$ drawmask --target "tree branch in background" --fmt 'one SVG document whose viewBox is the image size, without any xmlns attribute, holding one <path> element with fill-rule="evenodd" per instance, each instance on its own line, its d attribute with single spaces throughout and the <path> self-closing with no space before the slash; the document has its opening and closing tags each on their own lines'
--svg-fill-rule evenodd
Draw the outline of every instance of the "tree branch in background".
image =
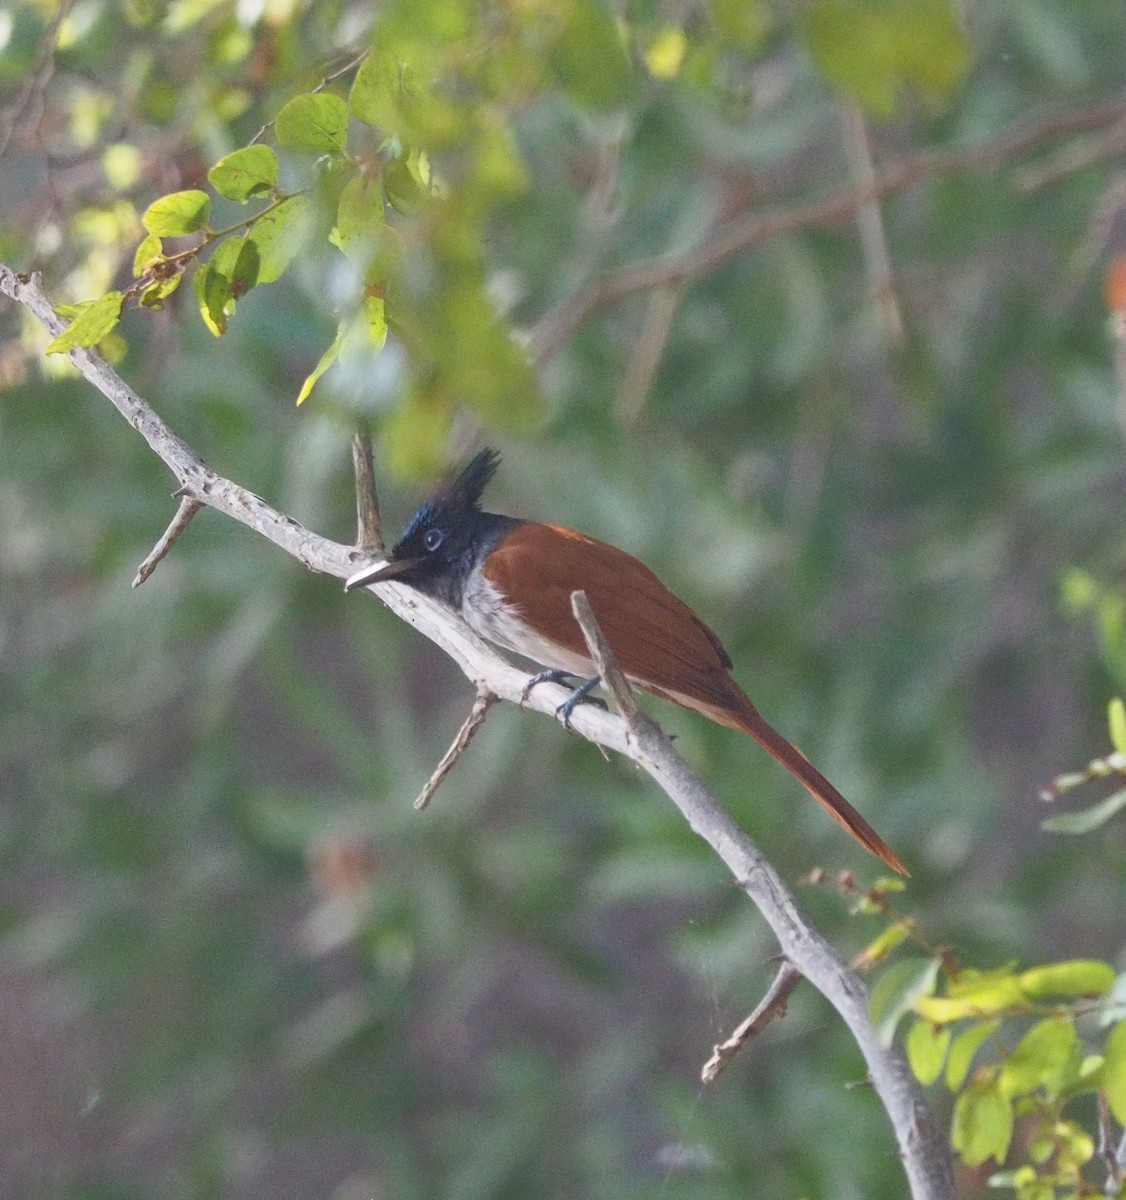
<svg viewBox="0 0 1126 1200">
<path fill-rule="evenodd" d="M 1016 181 L 1018 187 L 1022 192 L 1031 193 L 1043 189 L 1056 183 L 1070 175 L 1106 160 L 1120 158 L 1126 149 L 1126 118 L 1117 121 L 1108 128 L 1091 137 L 1067 144 L 1043 162 L 1025 168 L 1018 173 Z"/>
<path fill-rule="evenodd" d="M 42 109 L 42 98 L 55 69 L 55 55 L 62 26 L 73 5 L 73 0 L 63 0 L 58 5 L 47 26 L 40 44 L 37 59 L 12 102 L 0 116 L 0 159 L 4 157 L 17 124 L 31 131 L 36 137 L 41 112 L 29 121 L 25 116 L 34 101 Z"/>
<path fill-rule="evenodd" d="M 756 214 L 718 227 L 699 245 L 683 253 L 644 260 L 617 269 L 560 304 L 540 320 L 530 335 L 532 357 L 539 363 L 551 358 L 585 320 L 602 310 L 638 292 L 683 284 L 708 272 L 758 244 L 808 228 L 830 225 L 853 219 L 864 206 L 932 178 L 967 170 L 993 171 L 1063 137 L 1118 124 L 1126 118 L 1126 96 L 1114 100 L 1057 113 L 1031 123 L 1021 123 L 991 140 L 974 146 L 945 149 L 912 157 L 879 173 L 868 187 L 841 189 L 817 200 Z"/>
<path fill-rule="evenodd" d="M 617 402 L 617 417 L 625 424 L 634 425 L 640 419 L 670 335 L 680 299 L 679 288 L 657 288 L 649 295 L 640 333 L 626 366 Z"/>
<path fill-rule="evenodd" d="M 905 333 L 904 321 L 895 288 L 884 220 L 879 199 L 874 196 L 857 207 L 856 222 L 868 278 L 870 297 L 880 317 L 888 344 L 897 347 L 902 345 Z M 866 119 L 856 103 L 841 98 L 837 105 L 844 137 L 844 147 L 852 181 L 858 192 L 871 192 L 877 180 Z"/>
<path fill-rule="evenodd" d="M 678 806 L 693 830 L 714 849 L 773 930 L 786 959 L 825 996 L 841 1016 L 861 1050 L 873 1086 L 889 1116 L 914 1200 L 954 1200 L 954 1187 L 949 1148 L 899 1047 L 881 1045 L 870 1020 L 865 983 L 806 919 L 777 872 L 653 721 L 643 714 L 580 592 L 571 601 L 602 677 L 621 710 L 620 716 L 590 705 L 579 706 L 570 717 L 569 727 L 585 739 L 622 753 L 645 770 Z M 315 571 L 345 578 L 366 556 L 358 548 L 342 546 L 316 535 L 249 492 L 211 470 L 94 351 L 77 349 L 68 352 L 77 369 L 115 405 L 178 479 L 185 495 L 239 520 Z M 477 638 L 457 616 L 422 595 L 391 581 L 369 586 L 389 608 L 448 653 L 477 688 L 480 717 L 491 702 L 488 695 L 520 704 L 528 678 Z M 0 291 L 26 306 L 55 336 L 63 327 L 36 277 L 20 275 L 0 263 Z M 554 716 L 555 706 L 541 688 L 526 697 L 528 707 Z M 466 741 L 480 722 L 472 715 L 461 729 Z M 446 757 L 455 762 L 460 753 L 457 742 Z"/>
</svg>

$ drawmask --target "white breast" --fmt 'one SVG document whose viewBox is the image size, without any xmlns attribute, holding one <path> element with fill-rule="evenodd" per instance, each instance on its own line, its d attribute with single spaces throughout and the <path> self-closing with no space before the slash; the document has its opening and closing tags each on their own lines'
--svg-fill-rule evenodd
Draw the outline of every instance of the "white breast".
<svg viewBox="0 0 1126 1200">
<path fill-rule="evenodd" d="M 520 654 L 549 669 L 559 669 L 583 678 L 595 674 L 592 661 L 587 656 L 579 655 L 536 633 L 519 620 L 517 608 L 505 601 L 498 590 L 477 571 L 466 585 L 462 600 L 462 616 L 471 629 L 485 639 Z"/>
</svg>

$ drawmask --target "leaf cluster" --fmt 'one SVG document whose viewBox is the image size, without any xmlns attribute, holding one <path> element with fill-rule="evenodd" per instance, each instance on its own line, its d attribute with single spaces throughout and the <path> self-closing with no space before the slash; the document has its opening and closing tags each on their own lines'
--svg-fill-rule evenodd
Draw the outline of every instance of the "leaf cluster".
<svg viewBox="0 0 1126 1200">
<path fill-rule="evenodd" d="M 1119 1194 L 1123 1180 L 1115 1178 L 1111 1193 L 1094 1180 L 1097 1147 L 1114 1137 L 1108 1123 L 1112 1118 L 1126 1127 L 1126 977 L 1101 960 L 1072 959 L 1021 969 L 1014 961 L 989 970 L 961 966 L 951 951 L 927 945 L 912 919 L 896 913 L 888 898 L 901 882 L 885 879 L 859 898 L 855 911 L 894 918 L 856 959 L 863 968 L 882 963 L 900 946 L 911 945 L 927 953 L 902 956 L 882 970 L 871 992 L 872 1018 L 883 1040 L 890 1042 L 903 1018 L 911 1018 L 904 1040 L 909 1062 L 918 1080 L 929 1087 L 941 1080 L 953 1099 L 950 1141 L 966 1166 L 976 1168 L 990 1161 L 1004 1168 L 1015 1156 L 1018 1164 L 991 1176 L 993 1187 L 1014 1189 L 1020 1200 L 1077 1200 L 1085 1196 Z M 1100 1128 L 1090 1129 L 1092 1095 L 1104 1106 Z"/>
</svg>

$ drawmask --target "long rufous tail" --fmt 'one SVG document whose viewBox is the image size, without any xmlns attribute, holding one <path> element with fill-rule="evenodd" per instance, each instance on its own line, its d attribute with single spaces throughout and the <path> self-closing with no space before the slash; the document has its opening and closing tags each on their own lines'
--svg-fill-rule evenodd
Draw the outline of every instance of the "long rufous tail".
<svg viewBox="0 0 1126 1200">
<path fill-rule="evenodd" d="M 861 844 L 895 871 L 905 876 L 909 875 L 908 869 L 865 819 L 813 765 L 800 750 L 775 730 L 758 712 L 748 698 L 739 691 L 738 707 L 700 709 L 717 721 L 747 733 L 803 783 L 814 798 L 836 822 Z"/>
</svg>

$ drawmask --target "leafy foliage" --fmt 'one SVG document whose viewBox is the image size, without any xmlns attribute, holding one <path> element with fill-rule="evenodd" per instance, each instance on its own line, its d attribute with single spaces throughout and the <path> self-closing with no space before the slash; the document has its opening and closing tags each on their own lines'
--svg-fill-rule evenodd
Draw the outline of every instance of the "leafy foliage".
<svg viewBox="0 0 1126 1200">
<path fill-rule="evenodd" d="M 903 1017 L 914 1015 L 905 1037 L 905 1047 L 914 1075 L 927 1087 L 942 1078 L 953 1096 L 950 1143 L 969 1169 L 994 1161 L 1000 1167 L 1022 1151 L 1030 1161 L 991 1176 L 992 1187 L 1013 1189 L 1021 1200 L 1076 1200 L 1097 1190 L 1090 1179 L 1097 1145 L 1109 1137 L 1105 1119 L 1098 1130 L 1088 1130 L 1068 1112 L 1092 1094 L 1121 1122 L 1122 1079 L 1126 1077 L 1126 978 L 1103 961 L 1072 959 L 1021 970 L 1013 963 L 987 970 L 959 966 L 950 951 L 928 946 L 911 920 L 896 912 L 888 899 L 894 881 L 885 881 L 861 896 L 854 911 L 891 917 L 891 921 L 856 961 L 865 968 L 884 963 L 891 948 L 906 944 L 928 951 L 925 956 L 902 957 L 884 967 L 872 990 L 871 1007 L 876 1029 L 889 1043 Z M 1100 1051 L 1086 1045 L 1079 1032 L 1094 1022 L 1107 1033 Z M 1019 1119 L 1027 1130 L 1019 1147 L 1013 1145 Z"/>
</svg>

